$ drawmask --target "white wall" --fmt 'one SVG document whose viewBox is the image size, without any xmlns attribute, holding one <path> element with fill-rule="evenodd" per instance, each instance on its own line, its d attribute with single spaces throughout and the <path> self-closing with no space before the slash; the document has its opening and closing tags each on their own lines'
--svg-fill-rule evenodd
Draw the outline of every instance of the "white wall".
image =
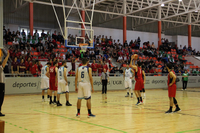
<svg viewBox="0 0 200 133">
<path fill-rule="evenodd" d="M 196 49 L 196 51 L 200 51 L 200 37 L 192 37 L 191 42 L 192 49 Z M 177 43 L 179 48 L 181 44 L 182 46 L 182 47 L 186 45 L 187 47 L 188 45 L 188 36 L 182 36 L 178 35 L 177 38 Z"/>
</svg>

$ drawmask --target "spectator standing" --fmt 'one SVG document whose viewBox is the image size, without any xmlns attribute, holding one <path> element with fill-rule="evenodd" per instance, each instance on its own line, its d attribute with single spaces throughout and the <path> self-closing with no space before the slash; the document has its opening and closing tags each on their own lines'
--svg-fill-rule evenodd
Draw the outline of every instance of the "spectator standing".
<svg viewBox="0 0 200 133">
<path fill-rule="evenodd" d="M 182 74 L 182 75 L 183 89 L 181 90 L 186 90 L 187 86 L 188 79 L 189 73 L 188 75 L 187 70 L 184 71 L 186 72 Z"/>
<path fill-rule="evenodd" d="M 35 77 L 39 76 L 38 75 L 38 67 L 35 61 L 32 62 L 31 74 Z"/>
<path fill-rule="evenodd" d="M 19 65 L 18 64 L 19 70 L 19 74 L 25 74 L 26 66 L 24 60 L 25 59 L 21 59 L 21 61 Z"/>
<path fill-rule="evenodd" d="M 11 73 L 14 74 L 18 74 L 18 66 L 17 57 L 15 57 L 13 63 L 12 61 L 11 69 Z"/>
<path fill-rule="evenodd" d="M 101 60 L 98 65 L 98 74 L 100 77 L 103 71 L 103 64 Z"/>
<path fill-rule="evenodd" d="M 93 62 L 91 65 L 93 76 L 97 76 L 97 69 L 98 67 L 97 62 L 96 64 L 94 59 Z"/>
</svg>

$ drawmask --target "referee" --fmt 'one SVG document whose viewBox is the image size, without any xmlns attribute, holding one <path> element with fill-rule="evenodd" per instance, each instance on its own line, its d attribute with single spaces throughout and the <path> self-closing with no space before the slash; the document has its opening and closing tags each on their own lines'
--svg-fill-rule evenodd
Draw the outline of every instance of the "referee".
<svg viewBox="0 0 200 133">
<path fill-rule="evenodd" d="M 4 71 L 3 71 L 6 64 L 8 60 L 10 54 L 9 53 L 9 49 L 7 52 L 7 55 L 3 62 L 4 63 L 0 62 L 0 118 L 1 116 L 5 116 L 5 115 L 1 113 L 1 108 L 4 100 L 5 88 L 5 78 Z"/>
<path fill-rule="evenodd" d="M 109 81 L 109 77 L 107 73 L 105 68 L 104 68 L 101 76 L 102 88 L 102 94 L 106 93 L 105 94 L 107 93 L 107 84 Z"/>
</svg>

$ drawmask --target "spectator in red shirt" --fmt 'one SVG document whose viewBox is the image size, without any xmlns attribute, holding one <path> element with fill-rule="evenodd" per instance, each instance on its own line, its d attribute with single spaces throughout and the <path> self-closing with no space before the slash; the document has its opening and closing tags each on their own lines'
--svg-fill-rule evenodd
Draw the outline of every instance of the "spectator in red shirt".
<svg viewBox="0 0 200 133">
<path fill-rule="evenodd" d="M 103 71 L 103 65 L 102 60 L 100 63 L 99 61 L 98 68 L 98 74 L 100 77 Z"/>
<path fill-rule="evenodd" d="M 82 63 L 80 63 L 78 67 L 82 66 Z"/>
<path fill-rule="evenodd" d="M 43 67 L 40 61 L 37 62 L 38 68 L 38 72 L 40 75 L 41 71 L 42 67 Z"/>
<path fill-rule="evenodd" d="M 104 69 L 106 69 L 106 73 L 108 71 L 108 67 L 106 63 L 106 61 L 104 61 L 103 68 Z"/>
<path fill-rule="evenodd" d="M 97 74 L 97 62 L 96 64 L 94 59 L 93 62 L 91 65 L 93 76 L 96 76 Z"/>
<path fill-rule="evenodd" d="M 21 61 L 19 65 L 18 64 L 19 69 L 19 73 L 22 74 L 24 74 L 26 69 L 26 65 L 25 64 L 24 59 L 21 59 Z"/>
<path fill-rule="evenodd" d="M 35 77 L 39 76 L 38 75 L 37 72 L 38 74 L 38 68 L 36 63 L 35 62 L 34 60 L 32 63 L 31 74 Z"/>
<path fill-rule="evenodd" d="M 88 63 L 90 62 L 88 59 L 87 67 L 91 67 L 92 66 Z"/>
<path fill-rule="evenodd" d="M 75 72 L 76 64 L 77 59 L 76 61 L 75 58 L 72 58 L 71 63 L 72 67 L 72 71 Z"/>
<path fill-rule="evenodd" d="M 68 72 L 68 76 L 75 76 L 75 72 L 71 70 Z"/>
<path fill-rule="evenodd" d="M 11 69 L 11 73 L 14 74 L 18 74 L 19 73 L 18 68 L 17 56 L 16 58 L 15 56 L 13 63 L 12 61 Z"/>
<path fill-rule="evenodd" d="M 31 58 L 29 56 L 26 62 L 25 60 L 26 72 L 28 75 L 30 73 L 29 68 L 29 66 L 31 62 Z"/>
<path fill-rule="evenodd" d="M 75 55 L 77 58 L 80 57 L 80 50 L 77 48 L 75 51 Z"/>
</svg>

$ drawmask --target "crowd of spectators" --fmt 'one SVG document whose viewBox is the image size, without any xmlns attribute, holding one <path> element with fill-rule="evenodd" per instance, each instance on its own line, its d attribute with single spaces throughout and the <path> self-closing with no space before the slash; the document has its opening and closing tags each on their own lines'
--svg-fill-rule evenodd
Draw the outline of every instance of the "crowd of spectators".
<svg viewBox="0 0 200 133">
<path fill-rule="evenodd" d="M 149 73 L 149 76 L 159 73 L 165 74 L 167 72 L 164 64 L 170 62 L 174 65 L 174 69 L 176 73 L 182 73 L 186 70 L 190 69 L 183 65 L 186 61 L 184 58 L 185 55 L 200 55 L 199 51 L 197 52 L 190 47 L 187 48 L 186 46 L 178 48 L 175 44 L 171 43 L 166 39 L 162 38 L 162 44 L 159 49 L 156 48 L 154 42 L 151 43 L 148 41 L 141 44 L 141 40 L 140 37 L 136 38 L 135 41 L 131 40 L 130 42 L 126 41 L 122 44 L 121 44 L 119 39 L 117 40 L 112 39 L 112 36 L 108 37 L 103 35 L 94 36 L 94 42 L 95 46 L 94 49 L 87 49 L 85 53 L 79 48 L 63 48 L 66 49 L 65 53 L 58 51 L 53 51 L 58 48 L 58 45 L 63 45 L 64 40 L 59 31 L 57 35 L 56 30 L 51 36 L 49 32 L 45 33 L 43 29 L 40 36 L 36 29 L 33 36 L 30 35 L 30 32 L 27 36 L 23 29 L 22 32 L 16 31 L 11 32 L 10 29 L 7 29 L 3 28 L 3 33 L 6 43 L 12 42 L 9 48 L 12 60 L 11 72 L 14 74 L 22 74 L 27 73 L 36 76 L 40 74 L 42 65 L 41 66 L 40 60 L 46 60 L 50 61 L 57 60 L 61 62 L 65 60 L 72 62 L 72 70 L 69 71 L 69 75 L 75 75 L 75 70 L 73 65 L 76 61 L 80 62 L 81 58 L 85 57 L 89 59 L 92 64 L 91 66 L 93 71 L 93 75 L 99 75 L 102 71 L 103 66 L 108 63 L 109 65 L 111 75 L 117 75 L 122 73 L 123 69 L 123 64 L 130 64 L 131 54 L 137 53 L 141 57 L 146 57 L 145 60 L 142 60 L 143 64 L 142 66 L 146 73 Z M 76 40 L 77 35 L 68 35 L 68 45 L 74 45 Z M 114 67 L 112 66 L 111 61 L 112 59 L 119 63 L 122 66 Z M 170 49 L 174 49 L 178 56 L 173 56 Z M 194 71 L 193 69 L 188 72 L 196 74 L 198 69 L 197 67 Z M 32 51 L 36 51 L 38 55 L 36 57 L 30 53 Z M 90 40 L 86 34 L 85 39 L 87 44 Z M 82 41 L 81 39 L 76 41 Z M 160 69 L 158 72 L 158 68 Z M 158 61 L 158 63 L 155 62 Z"/>
</svg>

